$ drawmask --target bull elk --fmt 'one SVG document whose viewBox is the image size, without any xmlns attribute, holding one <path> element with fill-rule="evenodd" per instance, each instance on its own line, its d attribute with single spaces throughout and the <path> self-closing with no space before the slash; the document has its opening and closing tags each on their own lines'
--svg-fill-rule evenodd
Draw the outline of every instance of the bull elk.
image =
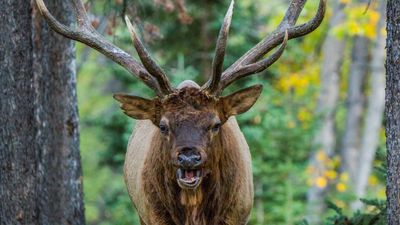
<svg viewBox="0 0 400 225">
<path fill-rule="evenodd" d="M 225 96 L 220 96 L 223 90 L 237 80 L 262 71 L 266 69 L 279 59 L 283 52 L 289 39 L 297 38 L 310 33 L 320 25 L 325 14 L 326 0 L 320 0 L 317 14 L 309 21 L 300 25 L 295 24 L 307 0 L 292 0 L 288 9 L 278 28 L 270 35 L 265 38 L 224 71 L 223 65 L 228 35 L 234 7 L 234 0 L 230 5 L 217 40 L 215 56 L 212 65 L 211 79 L 201 87 L 193 81 L 184 81 L 176 88 L 172 87 L 165 73 L 153 60 L 136 33 L 135 28 L 126 16 L 125 19 L 141 64 L 131 56 L 105 39 L 92 27 L 85 10 L 84 6 L 80 0 L 72 0 L 77 15 L 77 28 L 73 29 L 58 22 L 49 12 L 42 0 L 36 0 L 38 8 L 52 29 L 66 37 L 83 43 L 97 50 L 125 68 L 156 92 L 156 96 L 153 100 L 122 94 L 115 94 L 114 98 L 121 103 L 121 107 L 126 115 L 138 120 L 128 144 L 124 168 L 125 180 L 130 197 L 140 216 L 142 225 L 242 225 L 247 223 L 253 201 L 253 185 L 250 150 L 234 116 L 246 112 L 254 105 L 262 90 L 262 85 L 256 85 Z M 279 45 L 280 47 L 268 57 L 263 57 Z"/>
</svg>

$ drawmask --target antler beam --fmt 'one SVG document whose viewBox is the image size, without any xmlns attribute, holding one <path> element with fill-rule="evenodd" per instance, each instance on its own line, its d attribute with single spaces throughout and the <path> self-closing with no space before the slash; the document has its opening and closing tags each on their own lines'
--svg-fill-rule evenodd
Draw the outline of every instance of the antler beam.
<svg viewBox="0 0 400 225">
<path fill-rule="evenodd" d="M 95 49 L 123 67 L 146 84 L 149 87 L 154 90 L 159 97 L 166 95 L 169 90 L 166 87 L 166 82 L 169 83 L 166 77 L 161 86 L 158 80 L 162 80 L 150 73 L 137 61 L 127 53 L 111 43 L 103 37 L 92 27 L 83 4 L 80 0 L 72 0 L 76 12 L 77 24 L 77 28 L 73 29 L 62 24 L 54 18 L 47 8 L 43 0 L 36 0 L 37 5 L 40 12 L 44 17 L 48 23 L 50 27 L 58 33 L 68 38 L 78 41 L 87 45 L 90 47 Z M 140 52 L 138 56 L 141 56 Z"/>
<path fill-rule="evenodd" d="M 225 75 L 225 79 L 222 80 L 221 83 L 222 90 L 226 87 L 233 83 L 235 81 L 244 77 L 258 73 L 263 71 L 273 64 L 280 58 L 284 51 L 287 45 L 288 37 L 288 32 L 286 29 L 283 42 L 280 48 L 275 52 L 267 58 L 260 61 L 243 66 L 232 72 Z"/>
<path fill-rule="evenodd" d="M 266 69 L 279 59 L 285 48 L 287 40 L 297 38 L 308 34 L 315 30 L 322 23 L 325 13 L 327 0 L 320 0 L 317 13 L 311 20 L 303 24 L 295 26 L 301 12 L 302 11 L 307 0 L 292 0 L 288 9 L 283 19 L 277 29 L 274 31 L 246 53 L 226 70 L 222 73 L 221 81 L 218 88 L 214 88 L 213 94 L 218 95 L 228 86 L 238 79 L 260 72 Z M 281 44 L 281 47 L 276 52 L 266 59 L 259 61 L 261 59 L 273 49 Z M 204 87 L 209 87 L 214 78 L 211 78 L 205 85 Z"/>
<path fill-rule="evenodd" d="M 325 14 L 326 6 L 326 0 L 320 0 L 317 13 L 309 22 L 293 27 L 297 21 L 300 14 L 307 0 L 292 0 L 283 20 L 277 29 L 251 49 L 231 66 L 223 73 L 227 73 L 231 70 L 235 70 L 240 66 L 255 62 L 261 58 L 270 51 L 277 46 L 282 43 L 285 31 L 288 30 L 289 36 L 289 40 L 303 36 L 310 33 L 320 26 L 323 20 Z"/>
</svg>

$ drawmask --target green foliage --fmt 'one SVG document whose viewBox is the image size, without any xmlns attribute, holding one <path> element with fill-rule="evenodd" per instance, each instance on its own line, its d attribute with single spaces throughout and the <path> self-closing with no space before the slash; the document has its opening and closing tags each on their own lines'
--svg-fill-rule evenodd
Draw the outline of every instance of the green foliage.
<svg viewBox="0 0 400 225">
<path fill-rule="evenodd" d="M 387 225 L 387 214 L 386 201 L 376 200 L 372 200 L 360 199 L 365 205 L 368 211 L 364 212 L 358 211 L 350 217 L 346 216 L 343 212 L 341 208 L 330 202 L 328 205 L 329 208 L 335 211 L 336 215 L 333 216 L 327 219 L 329 220 L 324 224 L 329 225 Z"/>
<path fill-rule="evenodd" d="M 360 199 L 364 206 L 364 211 L 357 210 L 352 216 L 347 216 L 343 209 L 332 202 L 328 202 L 328 208 L 335 212 L 335 214 L 331 216 L 326 220 L 325 224 L 328 225 L 387 225 L 387 208 L 385 200 L 373 199 L 372 200 L 366 199 Z M 381 160 L 386 159 L 386 154 L 382 150 L 378 151 L 376 159 L 380 161 L 380 165 L 375 168 L 375 174 L 384 181 L 386 176 L 387 167 L 386 162 Z"/>
</svg>

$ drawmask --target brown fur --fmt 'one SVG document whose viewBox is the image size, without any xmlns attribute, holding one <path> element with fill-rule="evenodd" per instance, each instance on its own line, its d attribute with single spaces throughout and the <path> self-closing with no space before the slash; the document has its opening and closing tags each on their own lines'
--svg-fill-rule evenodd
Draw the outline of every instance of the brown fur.
<svg viewBox="0 0 400 225">
<path fill-rule="evenodd" d="M 176 169 L 171 163 L 171 146 L 168 145 L 168 141 L 154 124 L 150 120 L 138 121 L 129 143 L 125 163 L 125 180 L 129 194 L 141 218 L 142 224 L 151 225 L 242 225 L 246 224 L 251 210 L 253 198 L 253 188 L 251 168 L 251 159 L 248 146 L 233 116 L 229 120 L 225 121 L 218 134 L 204 151 L 207 156 L 206 169 L 209 173 L 203 180 L 199 188 L 193 190 L 181 189 L 176 182 Z M 173 112 L 176 112 L 167 118 L 182 121 L 198 121 L 194 126 L 203 126 L 208 120 L 208 116 L 217 114 L 222 119 L 223 110 L 217 100 L 193 87 L 183 88 L 162 101 L 159 113 L 163 115 Z M 188 134 L 191 130 L 183 130 Z"/>
</svg>

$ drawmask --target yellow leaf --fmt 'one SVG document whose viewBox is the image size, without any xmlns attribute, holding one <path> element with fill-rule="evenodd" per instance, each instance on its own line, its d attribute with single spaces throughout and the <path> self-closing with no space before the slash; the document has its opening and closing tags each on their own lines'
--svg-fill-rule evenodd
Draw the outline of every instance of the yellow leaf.
<svg viewBox="0 0 400 225">
<path fill-rule="evenodd" d="M 368 25 L 366 26 L 365 27 L 365 36 L 370 39 L 374 39 L 376 36 L 376 28 L 374 26 Z"/>
<path fill-rule="evenodd" d="M 327 179 L 324 177 L 321 176 L 317 178 L 315 183 L 317 187 L 322 189 L 326 187 L 328 182 L 327 183 Z"/>
<path fill-rule="evenodd" d="M 325 175 L 328 179 L 333 180 L 337 178 L 337 172 L 334 170 L 329 170 L 325 172 Z"/>
<path fill-rule="evenodd" d="M 355 21 L 351 21 L 349 22 L 348 23 L 349 33 L 352 35 L 360 34 L 361 32 L 361 30 L 359 24 Z"/>
<path fill-rule="evenodd" d="M 379 182 L 377 177 L 373 175 L 371 175 L 368 179 L 368 184 L 371 186 L 376 186 L 378 183 Z"/>
<path fill-rule="evenodd" d="M 372 10 L 368 12 L 370 21 L 368 22 L 371 24 L 376 25 L 378 23 L 380 16 L 380 14 L 376 11 Z"/>
<path fill-rule="evenodd" d="M 347 187 L 345 183 L 340 182 L 336 184 L 336 187 L 337 191 L 341 192 L 345 192 L 347 189 Z"/>
</svg>

